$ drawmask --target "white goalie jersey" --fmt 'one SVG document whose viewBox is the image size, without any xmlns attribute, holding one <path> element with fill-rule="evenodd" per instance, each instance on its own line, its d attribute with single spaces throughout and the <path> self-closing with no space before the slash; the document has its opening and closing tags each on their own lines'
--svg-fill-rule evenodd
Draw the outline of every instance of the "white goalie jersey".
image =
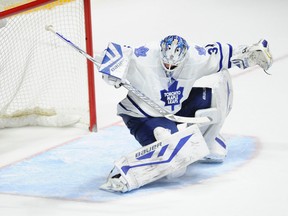
<svg viewBox="0 0 288 216">
<path fill-rule="evenodd" d="M 126 79 L 130 82 L 132 86 L 137 86 L 138 90 L 142 92 L 160 106 L 169 112 L 175 114 L 181 109 L 182 102 L 186 100 L 196 80 L 204 76 L 219 72 L 223 69 L 232 67 L 231 59 L 233 52 L 232 46 L 228 44 L 214 43 L 216 44 L 209 44 L 204 47 L 195 45 L 191 46 L 185 58 L 185 63 L 175 69 L 172 75 L 167 74 L 160 63 L 159 44 L 150 44 L 133 49 L 128 69 L 126 73 Z M 118 114 L 125 114 L 136 117 L 156 117 L 161 115 L 132 93 L 128 93 L 127 97 L 118 104 Z"/>
<path fill-rule="evenodd" d="M 112 82 L 107 83 L 118 86 L 122 82 L 128 82 L 166 111 L 172 114 L 176 113 L 181 109 L 183 101 L 187 99 L 192 88 L 195 82 L 202 77 L 216 73 L 220 73 L 224 69 L 228 69 L 234 66 L 244 69 L 258 64 L 265 72 L 272 64 L 272 59 L 267 40 L 261 40 L 252 46 L 240 46 L 236 48 L 229 44 L 217 42 L 205 45 L 206 46 L 191 45 L 188 50 L 183 63 L 170 73 L 164 70 L 161 60 L 159 43 L 152 43 L 135 48 L 119 45 L 114 43 L 110 43 L 103 58 L 99 71 L 104 74 L 104 79 L 109 82 L 112 77 Z M 157 117 L 162 115 L 138 97 L 132 92 L 128 92 L 128 96 L 118 104 L 118 114 L 125 114 L 135 117 Z"/>
</svg>

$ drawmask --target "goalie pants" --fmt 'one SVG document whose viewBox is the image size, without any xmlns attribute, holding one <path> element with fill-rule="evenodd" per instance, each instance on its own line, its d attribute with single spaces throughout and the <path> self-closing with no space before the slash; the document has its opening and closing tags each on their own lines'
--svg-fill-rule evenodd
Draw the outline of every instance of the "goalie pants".
<svg viewBox="0 0 288 216">
<path fill-rule="evenodd" d="M 164 117 L 148 117 L 140 118 L 129 116 L 130 115 L 120 114 L 123 120 L 130 131 L 130 132 L 141 145 L 145 146 L 152 143 L 156 141 L 153 132 L 156 127 L 161 127 L 169 129 L 173 133 L 178 132 L 177 125 L 178 123 L 170 120 Z M 181 110 L 176 113 L 176 115 L 186 117 L 194 117 L 197 110 L 202 109 L 211 108 L 212 90 L 211 88 L 194 87 L 191 91 L 188 98 L 183 102 Z"/>
</svg>

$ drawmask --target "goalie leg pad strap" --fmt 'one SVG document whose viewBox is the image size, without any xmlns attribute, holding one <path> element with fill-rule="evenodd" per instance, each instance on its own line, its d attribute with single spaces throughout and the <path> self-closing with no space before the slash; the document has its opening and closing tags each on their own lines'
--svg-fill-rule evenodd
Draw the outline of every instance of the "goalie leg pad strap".
<svg viewBox="0 0 288 216">
<path fill-rule="evenodd" d="M 184 130 L 173 134 L 167 138 L 155 142 L 147 146 L 141 148 L 123 157 L 115 162 L 115 166 L 119 171 L 121 175 L 122 181 L 125 186 L 123 192 L 129 191 L 155 181 L 175 171 L 187 166 L 192 163 L 199 160 L 209 154 L 209 150 L 203 137 L 197 125 L 192 125 Z M 109 188 L 109 190 L 113 190 L 113 188 Z"/>
</svg>

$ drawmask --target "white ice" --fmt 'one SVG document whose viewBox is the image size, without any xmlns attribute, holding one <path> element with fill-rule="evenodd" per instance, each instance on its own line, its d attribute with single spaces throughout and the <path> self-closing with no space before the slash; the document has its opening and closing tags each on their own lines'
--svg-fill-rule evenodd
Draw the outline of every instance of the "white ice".
<svg viewBox="0 0 288 216">
<path fill-rule="evenodd" d="M 213 178 L 193 186 L 167 192 L 129 199 L 121 199 L 112 202 L 94 203 L 0 194 L 0 214 L 4 216 L 17 215 L 51 215 L 55 216 L 64 215 L 76 216 L 93 215 L 105 216 L 110 215 L 177 215 L 181 214 L 202 216 L 207 215 L 232 216 L 269 216 L 273 215 L 282 216 L 288 216 L 288 174 L 287 170 L 288 160 L 288 144 L 286 130 L 288 103 L 286 94 L 288 90 L 288 74 L 286 67 L 288 63 L 288 31 L 287 27 L 288 15 L 288 1 L 282 0 L 267 1 L 235 0 L 204 0 L 200 1 L 190 0 L 171 1 L 167 0 L 92 0 L 94 51 L 102 51 L 110 41 L 131 45 L 136 45 L 148 41 L 159 40 L 168 34 L 178 34 L 191 41 L 201 44 L 214 41 L 227 42 L 235 45 L 242 44 L 253 44 L 263 37 L 269 41 L 271 50 L 274 57 L 274 64 L 269 71 L 273 76 L 267 76 L 260 68 L 253 68 L 246 71 L 235 69 L 231 70 L 234 88 L 234 106 L 222 130 L 226 134 L 240 134 L 252 136 L 259 138 L 260 148 L 257 155 L 247 163 L 231 172 Z M 0 167 L 13 163 L 88 133 L 87 131 L 79 128 L 64 128 L 60 129 L 27 127 L 29 128 L 5 129 L 0 129 Z M 97 115 L 99 129 L 121 120 L 116 115 L 116 104 L 127 92 L 123 89 L 114 89 L 102 82 L 100 74 L 96 74 Z"/>
</svg>

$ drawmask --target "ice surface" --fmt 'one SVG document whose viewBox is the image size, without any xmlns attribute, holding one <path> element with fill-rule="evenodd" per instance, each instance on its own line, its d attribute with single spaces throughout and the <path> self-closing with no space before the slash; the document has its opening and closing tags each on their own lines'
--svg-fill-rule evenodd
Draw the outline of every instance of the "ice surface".
<svg viewBox="0 0 288 216">
<path fill-rule="evenodd" d="M 264 2 L 259 0 L 253 1 L 244 0 L 240 1 L 214 0 L 197 1 L 179 0 L 175 2 L 160 0 L 148 0 L 144 1 L 134 0 L 93 0 L 92 4 L 94 39 L 94 51 L 102 51 L 110 41 L 131 45 L 141 44 L 147 41 L 160 40 L 163 36 L 173 33 L 181 35 L 189 41 L 194 41 L 199 44 L 216 41 L 225 42 L 232 44 L 253 44 L 263 37 L 270 42 L 270 47 L 275 60 L 270 72 L 273 76 L 267 76 L 260 68 L 253 68 L 243 72 L 237 69 L 231 70 L 234 92 L 234 106 L 223 128 L 222 132 L 231 136 L 254 137 L 258 142 L 256 154 L 246 162 L 234 169 L 189 185 L 179 185 L 165 190 L 156 184 L 154 193 L 135 192 L 133 196 L 113 195 L 116 199 L 97 202 L 78 200 L 77 202 L 58 197 L 50 198 L 26 195 L 16 195 L 0 193 L 0 209 L 1 215 L 52 215 L 56 216 L 63 215 L 102 215 L 177 215 L 181 212 L 199 216 L 214 215 L 225 216 L 238 215 L 253 216 L 257 215 L 266 216 L 287 216 L 288 188 L 287 158 L 288 148 L 286 127 L 288 104 L 286 99 L 288 75 L 287 71 L 288 55 L 287 49 L 288 37 L 288 31 L 284 24 L 288 21 L 288 2 L 280 0 Z M 87 131 L 77 128 L 64 128 L 60 129 L 42 128 L 21 128 L 19 129 L 4 129 L 0 131 L 0 155 L 1 173 L 26 161 L 24 158 L 28 158 L 28 162 L 34 160 L 41 154 L 47 154 L 62 147 L 66 147 L 65 143 L 74 139 L 80 139 L 88 135 Z M 115 89 L 102 81 L 100 73 L 95 75 L 98 113 L 98 128 L 103 128 L 120 120 L 116 115 L 116 103 L 126 95 L 125 89 Z M 211 171 L 203 170 L 199 175 L 209 174 Z M 27 177 L 27 173 L 21 171 L 13 174 L 23 174 Z M 31 175 L 31 182 L 36 177 Z M 94 181 L 86 183 L 90 186 Z M 80 171 L 75 168 L 75 172 Z"/>
</svg>

